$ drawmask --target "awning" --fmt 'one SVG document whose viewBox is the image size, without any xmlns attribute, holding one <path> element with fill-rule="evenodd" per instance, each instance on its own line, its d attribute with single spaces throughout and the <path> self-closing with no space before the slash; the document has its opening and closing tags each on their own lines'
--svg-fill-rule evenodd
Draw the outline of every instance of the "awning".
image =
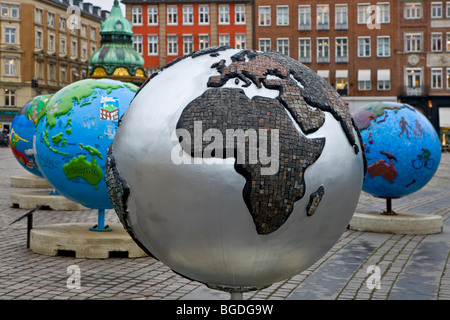
<svg viewBox="0 0 450 320">
<path fill-rule="evenodd" d="M 336 78 L 348 78 L 348 70 L 336 70 Z"/>
<path fill-rule="evenodd" d="M 317 74 L 323 78 L 328 79 L 329 77 L 329 70 L 319 70 L 318 69 Z"/>
<path fill-rule="evenodd" d="M 377 80 L 380 81 L 390 81 L 390 69 L 381 69 L 377 70 Z"/>
<path fill-rule="evenodd" d="M 371 79 L 371 70 L 358 70 L 358 81 L 370 81 Z"/>
</svg>

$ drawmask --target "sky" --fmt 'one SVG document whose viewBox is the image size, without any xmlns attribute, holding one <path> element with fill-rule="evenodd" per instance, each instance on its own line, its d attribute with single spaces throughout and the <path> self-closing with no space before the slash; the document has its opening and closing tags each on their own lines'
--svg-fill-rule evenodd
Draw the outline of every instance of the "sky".
<svg viewBox="0 0 450 320">
<path fill-rule="evenodd" d="M 102 8 L 102 10 L 104 10 L 111 11 L 112 5 L 113 7 L 114 0 L 85 0 L 82 2 L 87 3 L 91 3 L 95 6 L 98 6 Z M 119 3 L 122 10 L 123 15 L 125 15 L 125 5 L 120 2 L 120 0 L 119 1 Z"/>
</svg>

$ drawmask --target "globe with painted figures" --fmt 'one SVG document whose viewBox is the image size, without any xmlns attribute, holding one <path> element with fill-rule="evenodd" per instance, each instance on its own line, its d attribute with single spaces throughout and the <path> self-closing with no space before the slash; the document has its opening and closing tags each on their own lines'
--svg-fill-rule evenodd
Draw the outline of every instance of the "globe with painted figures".
<svg viewBox="0 0 450 320">
<path fill-rule="evenodd" d="M 431 180 L 439 165 L 441 157 L 441 148 L 438 135 L 432 124 L 419 110 L 408 104 L 393 102 L 375 102 L 366 105 L 354 111 L 352 115 L 361 133 L 367 162 L 367 170 L 363 186 L 364 191 L 376 197 L 390 199 L 401 198 L 421 189 Z"/>
<path fill-rule="evenodd" d="M 33 145 L 34 138 L 36 131 L 37 120 L 41 112 L 45 111 L 45 105 L 51 99 L 52 93 L 47 95 L 40 95 L 27 102 L 16 115 L 11 123 L 10 140 L 10 148 L 16 159 L 27 171 L 37 176 L 42 178 L 43 176 L 37 165 Z"/>
<path fill-rule="evenodd" d="M 108 79 L 85 79 L 73 83 L 57 91 L 47 103 L 44 111 L 39 114 L 35 142 L 36 160 L 43 175 L 58 192 L 69 199 L 91 209 L 108 209 L 112 207 L 105 184 L 104 173 L 107 149 L 113 140 L 118 126 L 119 117 L 123 115 L 137 91 L 138 87 L 132 84 Z"/>
<path fill-rule="evenodd" d="M 311 265 L 330 249 L 346 229 L 359 199 L 364 173 L 364 158 L 357 130 L 343 101 L 334 89 L 310 69 L 295 60 L 276 52 L 262 52 L 221 47 L 213 47 L 185 56 L 166 65 L 143 85 L 123 117 L 113 143 L 109 148 L 107 166 L 107 185 L 115 209 L 125 228 L 147 253 L 164 263 L 177 273 L 220 290 L 238 293 L 265 287 L 299 273 Z"/>
</svg>

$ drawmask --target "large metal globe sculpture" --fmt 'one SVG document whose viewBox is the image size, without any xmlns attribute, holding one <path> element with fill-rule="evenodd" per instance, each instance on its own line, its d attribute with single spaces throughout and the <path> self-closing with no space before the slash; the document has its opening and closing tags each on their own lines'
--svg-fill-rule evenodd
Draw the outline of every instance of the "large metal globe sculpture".
<svg viewBox="0 0 450 320">
<path fill-rule="evenodd" d="M 69 199 L 91 209 L 109 209 L 113 207 L 106 189 L 104 173 L 107 149 L 112 142 L 118 125 L 118 119 L 125 112 L 138 89 L 135 85 L 107 79 L 84 79 L 71 84 L 63 88 L 54 94 L 48 102 L 38 121 L 35 145 L 37 162 L 43 175 L 58 192 Z"/>
<path fill-rule="evenodd" d="M 376 197 L 390 199 L 401 198 L 421 189 L 431 180 L 439 165 L 441 157 L 441 148 L 437 132 L 425 116 L 416 109 L 408 104 L 392 102 L 378 102 L 368 104 L 356 110 L 352 114 L 356 124 L 360 130 L 367 160 L 367 170 L 362 190 Z"/>
<path fill-rule="evenodd" d="M 364 159 L 357 131 L 343 101 L 327 83 L 305 66 L 290 58 L 275 52 L 260 52 L 217 47 L 186 56 L 166 66 L 143 85 L 123 117 L 113 143 L 109 148 L 107 166 L 107 185 L 116 211 L 127 231 L 144 250 L 179 274 L 214 288 L 230 292 L 243 292 L 264 287 L 305 270 L 329 250 L 346 229 L 359 199 L 364 173 Z"/>
<path fill-rule="evenodd" d="M 17 161 L 29 172 L 41 178 L 44 176 L 39 169 L 35 158 L 35 154 L 33 146 L 34 137 L 36 132 L 36 127 L 39 115 L 44 109 L 46 104 L 50 99 L 52 95 L 48 94 L 49 95 L 40 95 L 27 102 L 20 110 L 14 118 L 11 124 L 10 139 L 10 148 Z"/>
</svg>

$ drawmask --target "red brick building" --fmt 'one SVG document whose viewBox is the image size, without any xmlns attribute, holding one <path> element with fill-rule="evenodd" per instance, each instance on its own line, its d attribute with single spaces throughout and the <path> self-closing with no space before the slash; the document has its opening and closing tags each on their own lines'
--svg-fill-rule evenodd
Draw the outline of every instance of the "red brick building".
<svg viewBox="0 0 450 320">
<path fill-rule="evenodd" d="M 155 70 L 176 58 L 200 49 L 221 45 L 228 45 L 238 48 L 247 48 L 252 49 L 252 29 L 253 21 L 251 0 L 244 0 L 236 1 L 224 0 L 220 1 L 212 0 L 203 1 L 173 0 L 122 0 L 126 7 L 126 18 L 133 23 L 134 41 L 135 49 L 144 56 L 145 64 L 150 74 Z"/>
</svg>

